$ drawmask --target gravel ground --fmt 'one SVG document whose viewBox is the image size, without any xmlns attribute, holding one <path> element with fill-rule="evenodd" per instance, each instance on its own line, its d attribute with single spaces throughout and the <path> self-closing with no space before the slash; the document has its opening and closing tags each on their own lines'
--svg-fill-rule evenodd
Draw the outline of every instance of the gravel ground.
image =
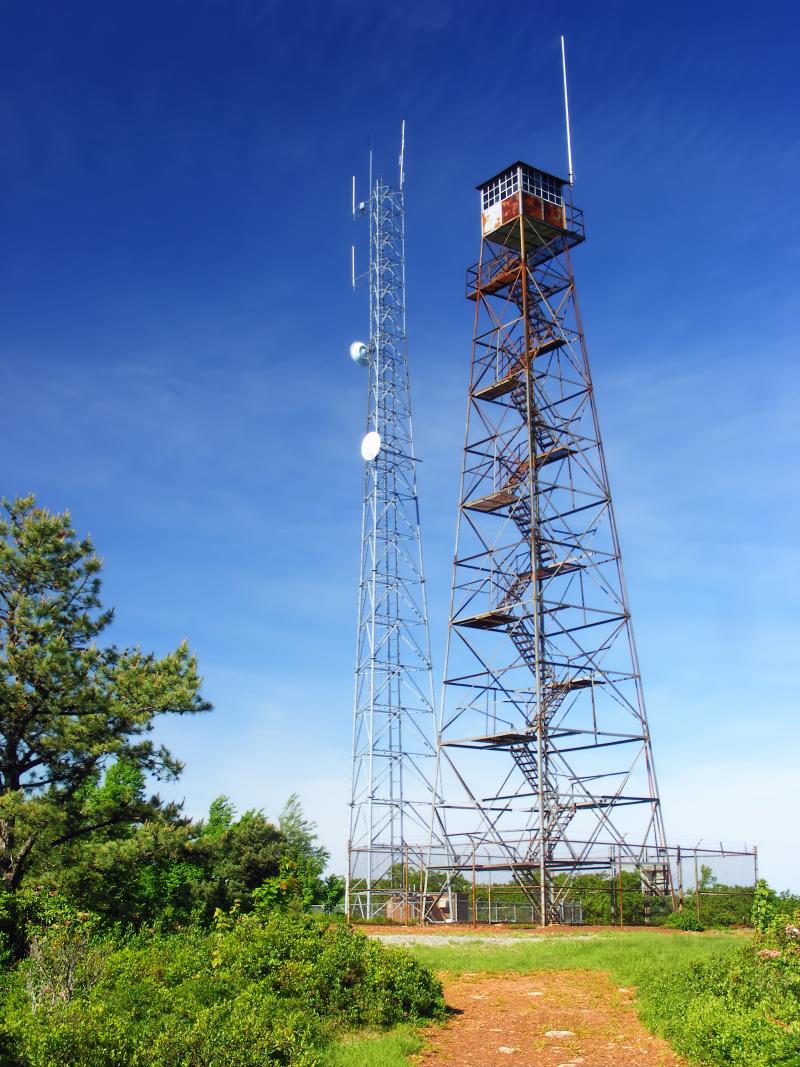
<svg viewBox="0 0 800 1067">
<path fill-rule="evenodd" d="M 484 943 L 490 943 L 494 945 L 518 945 L 523 941 L 528 944 L 539 943 L 544 943 L 548 940 L 539 935 L 527 936 L 522 932 L 516 935 L 473 935 L 467 938 L 463 935 L 433 934 L 419 933 L 378 933 L 370 932 L 369 936 L 387 943 L 395 945 L 426 944 L 432 946 L 440 946 L 445 944 Z M 572 934 L 563 936 L 569 936 L 571 940 L 593 940 L 598 938 L 598 934 Z"/>
</svg>

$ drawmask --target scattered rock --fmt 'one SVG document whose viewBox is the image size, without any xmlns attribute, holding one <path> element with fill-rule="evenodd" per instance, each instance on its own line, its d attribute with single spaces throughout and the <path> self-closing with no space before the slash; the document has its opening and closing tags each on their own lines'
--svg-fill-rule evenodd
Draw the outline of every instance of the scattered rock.
<svg viewBox="0 0 800 1067">
<path fill-rule="evenodd" d="M 633 992 L 633 990 L 629 988 L 625 987 L 618 987 L 618 992 L 626 994 L 629 994 Z"/>
<path fill-rule="evenodd" d="M 539 997 L 544 995 L 545 994 L 541 991 L 530 991 L 526 993 L 526 995 L 532 997 Z"/>
<path fill-rule="evenodd" d="M 487 999 L 487 996 L 482 994 L 471 994 L 470 999 L 477 1000 L 483 1000 Z"/>
<path fill-rule="evenodd" d="M 552 1038 L 563 1038 L 570 1037 L 574 1036 L 574 1032 L 567 1030 L 550 1030 L 545 1033 L 545 1037 Z"/>
<path fill-rule="evenodd" d="M 512 1054 L 520 1050 L 515 1047 L 507 1046 L 503 1045 L 498 1048 L 498 1053 L 508 1054 Z"/>
</svg>

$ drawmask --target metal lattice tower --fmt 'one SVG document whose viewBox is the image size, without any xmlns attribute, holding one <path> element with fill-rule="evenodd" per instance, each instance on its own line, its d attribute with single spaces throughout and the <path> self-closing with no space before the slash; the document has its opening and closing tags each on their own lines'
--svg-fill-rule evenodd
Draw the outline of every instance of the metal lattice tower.
<svg viewBox="0 0 800 1067">
<path fill-rule="evenodd" d="M 439 728 L 439 792 L 435 815 L 448 821 L 447 847 L 430 863 L 449 870 L 510 872 L 524 888 L 542 923 L 556 921 L 575 876 L 625 865 L 639 868 L 645 893 L 668 894 L 670 877 L 649 733 L 600 431 L 569 252 L 583 239 L 582 213 L 573 207 L 567 182 L 519 162 L 481 186 L 482 240 L 479 263 L 468 271 L 467 297 L 475 303 L 475 324 L 443 700 Z"/>
<path fill-rule="evenodd" d="M 365 463 L 353 728 L 352 781 L 348 850 L 347 911 L 370 917 L 392 905 L 402 893 L 407 908 L 409 897 L 409 869 L 420 871 L 422 859 L 419 843 L 428 841 L 435 757 L 435 723 L 428 621 L 420 533 L 406 338 L 404 235 L 404 192 L 401 160 L 400 184 L 396 189 L 380 178 L 371 183 L 369 199 L 358 211 L 369 216 L 369 344 L 352 346 L 351 355 L 368 370 L 367 434 L 361 447 Z"/>
</svg>

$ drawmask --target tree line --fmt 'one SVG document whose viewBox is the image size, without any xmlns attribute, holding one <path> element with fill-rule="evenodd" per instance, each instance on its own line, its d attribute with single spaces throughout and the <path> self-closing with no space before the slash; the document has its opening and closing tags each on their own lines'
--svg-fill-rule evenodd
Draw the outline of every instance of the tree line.
<svg viewBox="0 0 800 1067">
<path fill-rule="evenodd" d="M 65 909 L 89 912 L 107 927 L 171 929 L 194 922 L 208 928 L 217 912 L 233 908 L 332 906 L 342 897 L 342 880 L 324 876 L 328 855 L 294 795 L 274 823 L 256 809 L 238 815 L 228 797 L 217 797 L 204 820 L 192 820 L 176 805 L 148 792 L 148 782 L 175 780 L 183 770 L 179 759 L 151 739 L 155 722 L 165 715 L 197 715 L 212 710 L 202 695 L 197 659 L 185 642 L 164 656 L 104 642 L 115 613 L 101 604 L 101 561 L 90 538 L 76 535 L 69 512 L 52 513 L 29 496 L 3 501 L 0 513 L 0 939 L 0 948 L 13 959 L 25 954 L 30 928 Z"/>
</svg>

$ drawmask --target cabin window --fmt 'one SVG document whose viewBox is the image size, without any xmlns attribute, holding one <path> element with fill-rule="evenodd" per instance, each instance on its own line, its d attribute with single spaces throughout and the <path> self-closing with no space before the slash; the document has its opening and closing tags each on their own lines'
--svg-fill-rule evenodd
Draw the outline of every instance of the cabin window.
<svg viewBox="0 0 800 1067">
<path fill-rule="evenodd" d="M 483 211 L 517 192 L 521 186 L 523 192 L 532 194 L 545 201 L 561 206 L 563 202 L 562 190 L 563 181 L 534 169 L 522 166 L 511 169 L 489 183 L 481 189 Z"/>
<path fill-rule="evenodd" d="M 541 172 L 526 168 L 522 168 L 522 188 L 524 192 L 530 193 L 544 200 L 557 205 L 563 205 L 562 184 L 559 180 Z"/>
<path fill-rule="evenodd" d="M 516 193 L 519 188 L 519 168 L 514 168 L 492 181 L 482 189 L 482 206 L 484 210 Z"/>
</svg>

